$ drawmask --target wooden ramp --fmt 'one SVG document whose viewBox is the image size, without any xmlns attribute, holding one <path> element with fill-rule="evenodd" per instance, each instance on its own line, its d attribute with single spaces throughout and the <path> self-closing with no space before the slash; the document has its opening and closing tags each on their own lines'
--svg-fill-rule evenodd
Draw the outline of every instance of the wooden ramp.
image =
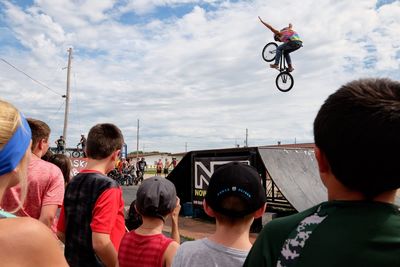
<svg viewBox="0 0 400 267">
<path fill-rule="evenodd" d="M 268 148 L 259 148 L 259 152 L 267 170 L 268 174 L 284 196 L 293 207 L 299 212 L 307 209 L 317 204 L 327 200 L 327 191 L 320 179 L 318 168 L 313 149 L 300 149 Z M 395 202 L 400 205 L 400 198 L 398 197 Z"/>
<path fill-rule="evenodd" d="M 269 175 L 275 184 L 284 196 L 295 209 L 300 212 L 313 206 L 319 203 L 327 200 L 327 192 L 320 179 L 316 160 L 315 158 L 313 149 L 292 149 L 270 148 L 259 148 L 259 152 Z"/>
</svg>

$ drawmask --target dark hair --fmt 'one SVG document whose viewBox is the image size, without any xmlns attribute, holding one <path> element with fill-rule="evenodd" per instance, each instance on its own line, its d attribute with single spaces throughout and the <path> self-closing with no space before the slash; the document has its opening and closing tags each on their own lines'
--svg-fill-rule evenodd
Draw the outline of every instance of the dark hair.
<svg viewBox="0 0 400 267">
<path fill-rule="evenodd" d="M 31 118 L 28 118 L 27 121 L 31 129 L 32 135 L 32 146 L 31 148 L 33 152 L 33 150 L 40 141 L 40 140 L 45 139 L 47 140 L 49 138 L 51 130 L 50 129 L 48 125 L 44 122 L 43 121 Z"/>
<path fill-rule="evenodd" d="M 400 151 L 400 83 L 387 79 L 360 79 L 346 84 L 328 98 L 319 110 L 314 122 L 314 136 L 316 146 L 325 154 L 333 173 L 338 180 L 350 189 L 363 193 L 366 198 L 372 198 L 383 192 L 400 188 L 400 165 L 394 151 Z"/>
<path fill-rule="evenodd" d="M 119 128 L 113 124 L 107 123 L 99 124 L 92 127 L 89 132 L 87 140 L 86 149 L 86 153 L 89 158 L 100 160 L 108 157 L 115 151 L 121 148 L 124 142 L 123 136 Z"/>
<path fill-rule="evenodd" d="M 47 161 L 48 161 L 59 167 L 62 172 L 64 179 L 64 180 L 66 184 L 69 182 L 72 168 L 72 165 L 70 160 L 66 155 L 62 154 L 54 154 L 52 155 L 51 155 Z"/>
<path fill-rule="evenodd" d="M 41 158 L 42 160 L 49 161 L 50 157 L 51 157 L 55 154 L 49 149 Z"/>
<path fill-rule="evenodd" d="M 228 196 L 223 199 L 221 206 L 223 208 L 232 211 L 241 212 L 244 210 L 248 209 L 247 203 L 241 198 L 236 196 Z M 226 224 L 234 225 L 245 220 L 249 219 L 254 217 L 254 213 L 247 214 L 240 217 L 235 217 L 223 214 L 214 210 L 213 209 L 215 217 L 218 221 L 223 223 Z"/>
<path fill-rule="evenodd" d="M 141 226 L 143 222 L 142 217 L 136 210 L 135 206 L 136 204 L 136 200 L 133 200 L 133 201 L 130 206 L 127 217 L 125 220 L 126 227 L 127 227 L 129 231 L 136 229 Z"/>
</svg>

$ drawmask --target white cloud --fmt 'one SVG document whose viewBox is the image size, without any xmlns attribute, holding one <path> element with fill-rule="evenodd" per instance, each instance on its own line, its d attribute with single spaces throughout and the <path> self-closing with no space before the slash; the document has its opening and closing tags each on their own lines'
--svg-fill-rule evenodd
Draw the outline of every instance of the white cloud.
<svg viewBox="0 0 400 267">
<path fill-rule="evenodd" d="M 130 151 L 136 148 L 136 120 L 141 119 L 141 140 L 147 150 L 184 151 L 186 141 L 189 149 L 194 149 L 232 146 L 236 143 L 243 144 L 245 129 L 249 129 L 249 145 L 263 145 L 277 142 L 312 141 L 312 121 L 324 99 L 346 81 L 364 76 L 388 76 L 399 80 L 399 62 L 395 57 L 400 49 L 400 1 L 375 9 L 375 1 L 264 1 L 207 1 L 214 5 L 212 10 L 205 9 L 199 1 L 130 1 L 125 2 L 105 1 L 59 1 L 41 0 L 25 10 L 9 2 L 3 3 L 5 8 L 0 11 L 7 26 L 25 49 L 7 46 L 0 50 L 0 55 L 63 95 L 65 87 L 67 48 L 73 45 L 72 82 L 72 95 L 69 136 L 73 147 L 78 141 L 80 133 L 87 132 L 92 125 L 98 122 L 114 122 L 123 129 Z M 63 98 L 46 90 L 0 62 L 0 96 L 14 103 L 26 113 L 50 122 L 54 137 L 61 135 L 63 123 Z M 304 47 L 293 54 L 295 86 L 289 93 L 281 93 L 275 87 L 276 71 L 268 68 L 268 64 L 261 59 L 261 51 L 266 42 L 272 40 L 272 35 L 257 19 L 258 14 L 278 29 L 291 22 L 304 40 Z M 155 11 L 156 7 L 182 5 L 186 3 L 197 4 L 183 17 L 170 17 L 163 20 L 151 14 L 138 24 L 128 25 L 118 21 L 119 15 L 133 10 L 137 15 Z M 366 67 L 367 60 L 373 63 Z"/>
</svg>

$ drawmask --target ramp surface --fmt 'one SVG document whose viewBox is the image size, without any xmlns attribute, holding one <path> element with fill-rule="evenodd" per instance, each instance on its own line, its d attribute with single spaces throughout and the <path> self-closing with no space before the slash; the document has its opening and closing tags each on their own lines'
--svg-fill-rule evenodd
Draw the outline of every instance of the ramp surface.
<svg viewBox="0 0 400 267">
<path fill-rule="evenodd" d="M 271 148 L 259 148 L 259 152 L 267 170 L 271 178 L 284 196 L 295 209 L 300 212 L 320 203 L 327 200 L 327 191 L 320 178 L 318 168 L 313 149 L 293 149 Z M 395 201 L 397 205 L 400 205 L 399 190 L 398 192 L 398 196 Z"/>
<path fill-rule="evenodd" d="M 322 202 L 327 200 L 327 192 L 320 179 L 319 175 L 318 168 L 313 149 L 292 149 L 270 148 L 259 148 L 259 152 L 264 162 L 266 168 L 272 180 L 277 186 L 284 196 L 295 209 L 300 212 Z"/>
</svg>

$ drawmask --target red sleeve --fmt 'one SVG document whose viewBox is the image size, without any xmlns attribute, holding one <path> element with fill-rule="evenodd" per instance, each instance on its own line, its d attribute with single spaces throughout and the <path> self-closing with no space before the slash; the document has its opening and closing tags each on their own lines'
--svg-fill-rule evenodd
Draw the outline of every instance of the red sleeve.
<svg viewBox="0 0 400 267">
<path fill-rule="evenodd" d="M 64 210 L 64 206 L 62 205 L 59 217 L 57 226 L 57 230 L 60 232 L 65 233 L 65 219 Z"/>
<path fill-rule="evenodd" d="M 110 234 L 112 229 L 113 229 L 118 215 L 119 209 L 120 200 L 122 196 L 121 188 L 112 188 L 104 191 L 97 200 L 93 212 L 92 221 L 90 225 L 93 232 L 101 233 Z"/>
</svg>

